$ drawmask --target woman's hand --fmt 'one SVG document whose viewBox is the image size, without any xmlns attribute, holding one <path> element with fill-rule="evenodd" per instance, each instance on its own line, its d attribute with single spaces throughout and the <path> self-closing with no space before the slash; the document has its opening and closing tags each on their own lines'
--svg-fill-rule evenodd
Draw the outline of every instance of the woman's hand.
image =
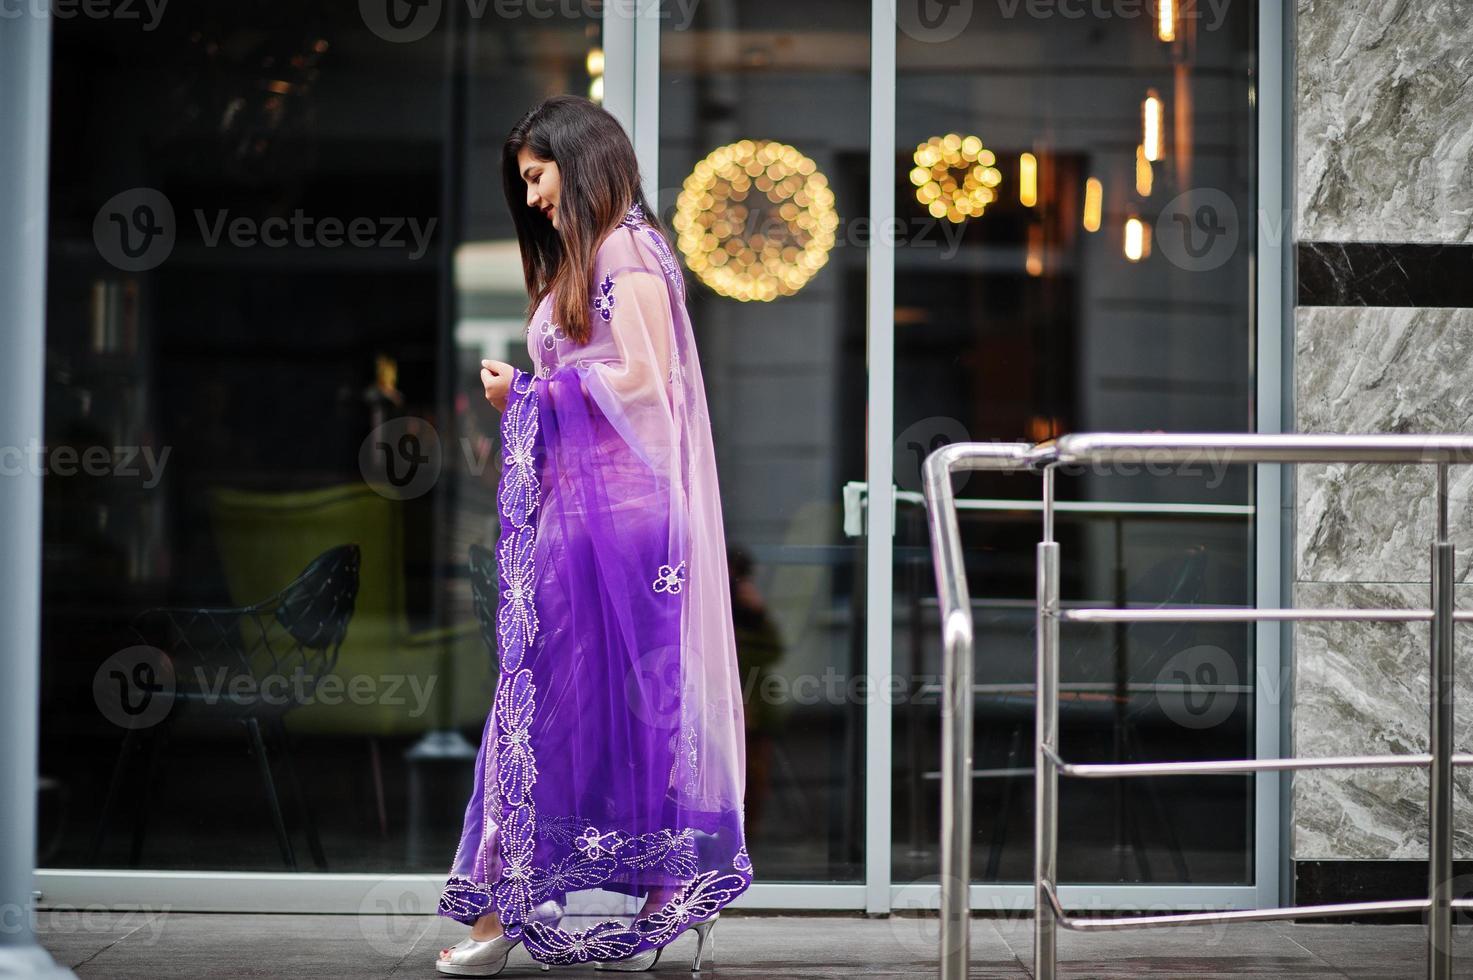
<svg viewBox="0 0 1473 980">
<path fill-rule="evenodd" d="M 482 362 L 481 378 L 485 391 L 485 398 L 500 411 L 504 413 L 513 375 L 513 366 L 505 362 L 485 358 Z"/>
</svg>

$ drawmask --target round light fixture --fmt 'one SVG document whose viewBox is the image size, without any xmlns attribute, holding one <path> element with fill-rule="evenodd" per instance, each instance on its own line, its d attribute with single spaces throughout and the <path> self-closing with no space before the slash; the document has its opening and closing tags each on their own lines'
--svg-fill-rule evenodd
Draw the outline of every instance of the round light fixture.
<svg viewBox="0 0 1473 980">
<path fill-rule="evenodd" d="M 717 293 L 743 301 L 767 301 L 797 293 L 826 262 L 834 244 L 838 218 L 828 181 L 813 161 L 789 145 L 773 141 L 745 139 L 716 149 L 694 167 L 678 196 L 673 223 L 679 247 L 690 270 Z"/>
<path fill-rule="evenodd" d="M 913 156 L 915 165 L 910 172 L 911 183 L 916 186 L 916 199 L 933 216 L 957 223 L 984 213 L 986 206 L 997 199 L 996 187 L 1001 183 L 1001 174 L 995 165 L 996 155 L 984 146 L 979 137 L 950 133 L 944 136 L 933 136 L 917 146 Z"/>
</svg>

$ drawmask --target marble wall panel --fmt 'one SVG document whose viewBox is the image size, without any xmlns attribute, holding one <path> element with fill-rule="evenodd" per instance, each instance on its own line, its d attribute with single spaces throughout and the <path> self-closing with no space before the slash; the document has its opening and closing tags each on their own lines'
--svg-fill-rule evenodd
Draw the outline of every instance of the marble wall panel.
<svg viewBox="0 0 1473 980">
<path fill-rule="evenodd" d="M 1297 91 L 1296 96 L 1298 239 L 1317 241 L 1410 241 L 1473 242 L 1473 67 L 1473 4 L 1465 0 L 1299 0 L 1296 10 Z"/>
<path fill-rule="evenodd" d="M 1294 753 L 1299 756 L 1424 753 L 1428 751 L 1429 628 L 1427 624 L 1301 623 L 1295 627 Z M 1427 849 L 1427 774 L 1421 769 L 1379 768 L 1298 772 L 1293 781 L 1294 832 L 1292 857 L 1296 860 L 1426 859 Z M 1300 582 L 1295 587 L 1296 606 L 1368 608 L 1426 608 L 1428 601 L 1426 586 Z M 1455 775 L 1455 857 L 1473 859 L 1473 772 L 1461 768 Z M 1468 653 L 1457 658 L 1456 683 L 1463 705 L 1473 702 L 1473 623 L 1456 628 L 1455 644 Z M 1465 753 L 1473 742 L 1473 711 L 1463 710 L 1455 722 L 1455 748 Z M 1458 587 L 1456 598 L 1459 608 L 1473 608 L 1473 587 Z"/>
</svg>

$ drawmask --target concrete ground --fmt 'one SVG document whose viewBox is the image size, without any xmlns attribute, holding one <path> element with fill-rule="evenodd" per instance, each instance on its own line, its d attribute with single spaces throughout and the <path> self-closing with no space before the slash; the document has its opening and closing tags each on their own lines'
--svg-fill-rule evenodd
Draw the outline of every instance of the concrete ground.
<svg viewBox="0 0 1473 980">
<path fill-rule="evenodd" d="M 58 962 L 84 978 L 258 977 L 371 978 L 437 977 L 433 961 L 439 949 L 463 938 L 466 928 L 439 916 L 153 913 L 36 911 L 37 936 Z M 1060 944 L 1061 976 L 1073 978 L 1412 978 L 1425 975 L 1425 931 L 1419 926 L 1246 923 L 1237 925 L 1063 936 Z M 713 931 L 713 944 L 702 975 L 815 980 L 936 976 L 936 920 L 903 916 L 884 918 L 746 914 L 728 910 Z M 1030 923 L 1027 919 L 973 919 L 971 978 L 1023 978 L 1031 976 Z M 610 976 L 586 966 L 557 968 L 546 974 L 518 947 L 502 977 Z M 668 948 L 654 974 L 688 977 L 695 936 L 686 933 Z M 1473 977 L 1473 927 L 1459 926 L 1455 976 Z"/>
</svg>

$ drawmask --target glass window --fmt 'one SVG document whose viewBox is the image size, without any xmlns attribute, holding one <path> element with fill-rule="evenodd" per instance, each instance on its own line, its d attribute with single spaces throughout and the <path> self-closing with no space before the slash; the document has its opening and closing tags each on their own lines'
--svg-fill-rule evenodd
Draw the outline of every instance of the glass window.
<svg viewBox="0 0 1473 980">
<path fill-rule="evenodd" d="M 1253 431 L 1253 404 L 1254 4 L 956 4 L 929 20 L 904 3 L 898 25 L 896 209 L 908 236 L 896 253 L 896 483 L 913 496 L 900 504 L 895 573 L 895 670 L 909 680 L 912 697 L 895 711 L 895 881 L 934 876 L 938 849 L 940 645 L 924 509 L 919 500 L 921 460 L 940 444 L 966 439 L 1036 442 L 1076 430 Z M 1252 757 L 1252 631 L 1242 626 L 1073 628 L 1062 631 L 1061 750 L 1074 762 Z M 1239 466 L 1227 472 L 1162 476 L 1123 470 L 1061 477 L 1058 531 L 1066 603 L 1253 603 L 1252 473 Z M 975 674 L 974 875 L 985 882 L 1031 880 L 1034 544 L 1039 538 L 1039 515 L 1006 504 L 1041 496 L 1037 477 L 973 474 L 960 481 L 962 525 L 978 625 Z M 1075 882 L 1242 883 L 1252 881 L 1252 779 L 1200 778 L 1061 782 L 1060 878 Z"/>
<path fill-rule="evenodd" d="M 445 872 L 452 858 L 494 681 L 491 649 L 474 612 L 474 548 L 494 546 L 498 413 L 482 398 L 478 359 L 524 351 L 521 261 L 501 190 L 500 142 L 518 116 L 548 93 L 599 91 L 602 5 L 235 3 L 171 4 L 156 23 L 75 17 L 55 21 L 46 435 L 51 465 L 45 480 L 41 866 L 215 869 Z M 167 674 L 146 643 L 168 652 L 175 674 Z"/>
<path fill-rule="evenodd" d="M 856 881 L 863 876 L 863 707 L 852 691 L 865 666 L 864 539 L 844 535 L 842 486 L 864 478 L 866 252 L 846 230 L 863 219 L 868 197 L 869 5 L 837 2 L 790 4 L 713 0 L 688 8 L 663 4 L 661 44 L 659 210 L 677 234 L 690 286 L 689 305 L 707 387 L 733 572 L 738 651 L 748 722 L 747 836 L 753 860 L 765 880 Z"/>
</svg>

